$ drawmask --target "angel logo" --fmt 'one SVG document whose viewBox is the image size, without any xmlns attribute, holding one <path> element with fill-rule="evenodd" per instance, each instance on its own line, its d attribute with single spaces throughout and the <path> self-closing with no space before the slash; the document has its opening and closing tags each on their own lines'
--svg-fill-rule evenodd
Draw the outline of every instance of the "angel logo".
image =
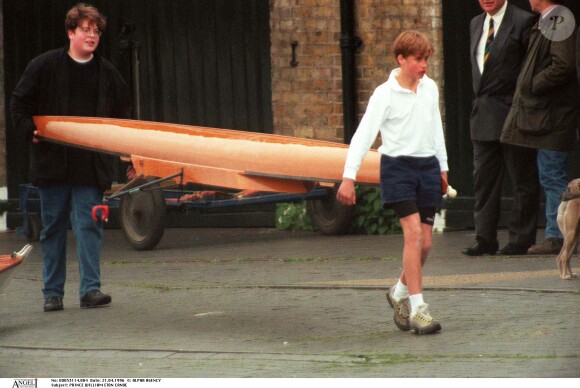
<svg viewBox="0 0 580 388">
<path fill-rule="evenodd" d="M 538 26 L 542 34 L 548 39 L 552 41 L 561 41 L 565 40 L 573 34 L 575 27 L 575 19 L 573 13 L 565 6 L 558 5 L 548 12 L 539 22 Z"/>
<path fill-rule="evenodd" d="M 36 388 L 37 386 L 37 379 L 16 379 L 18 380 L 14 380 L 14 384 L 13 384 L 12 388 Z"/>
</svg>

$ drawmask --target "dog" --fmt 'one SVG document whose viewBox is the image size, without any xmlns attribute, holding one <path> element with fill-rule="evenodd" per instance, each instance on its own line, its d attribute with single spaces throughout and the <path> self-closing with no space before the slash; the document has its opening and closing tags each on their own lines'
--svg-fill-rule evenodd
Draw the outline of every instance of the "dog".
<svg viewBox="0 0 580 388">
<path fill-rule="evenodd" d="M 562 202 L 559 206 L 558 211 L 557 221 L 564 238 L 562 249 L 556 259 L 558 266 L 561 278 L 567 280 L 577 278 L 578 274 L 572 272 L 570 263 L 571 258 L 580 242 L 580 179 L 574 179 L 568 185 L 566 190 L 561 197 Z"/>
</svg>

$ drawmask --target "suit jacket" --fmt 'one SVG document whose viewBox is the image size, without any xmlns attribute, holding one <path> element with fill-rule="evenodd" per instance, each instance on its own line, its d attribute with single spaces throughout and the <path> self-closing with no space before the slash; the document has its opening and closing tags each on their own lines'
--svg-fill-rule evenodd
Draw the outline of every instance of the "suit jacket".
<svg viewBox="0 0 580 388">
<path fill-rule="evenodd" d="M 557 151 L 573 151 L 576 143 L 576 131 L 578 108 L 578 81 L 576 73 L 575 47 L 576 39 L 575 33 L 562 41 L 556 41 L 546 38 L 536 26 L 532 33 L 529 48 L 519 76 L 512 106 L 504 126 L 501 141 L 505 143 L 534 148 L 539 148 Z"/>
<path fill-rule="evenodd" d="M 527 49 L 531 31 L 535 19 L 534 15 L 508 3 L 500 28 L 496 31 L 489 56 L 482 74 L 479 69 L 476 58 L 476 50 L 483 32 L 483 26 L 486 14 L 482 13 L 471 20 L 470 27 L 470 54 L 474 97 L 470 121 L 471 139 L 479 141 L 495 141 L 499 140 L 503 126 L 511 105 L 516 83 Z"/>
</svg>

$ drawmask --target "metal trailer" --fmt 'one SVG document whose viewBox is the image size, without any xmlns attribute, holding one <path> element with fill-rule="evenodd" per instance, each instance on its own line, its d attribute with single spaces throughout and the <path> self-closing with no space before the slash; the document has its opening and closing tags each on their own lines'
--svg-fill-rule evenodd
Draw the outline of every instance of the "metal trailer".
<svg viewBox="0 0 580 388">
<path fill-rule="evenodd" d="M 220 198 L 202 195 L 205 193 L 215 193 L 215 191 L 187 191 L 183 185 L 165 184 L 180 175 L 176 174 L 165 178 L 139 177 L 103 198 L 103 204 L 93 207 L 93 218 L 98 222 L 108 222 L 109 207 L 118 208 L 120 225 L 125 237 L 132 247 L 137 250 L 150 250 L 156 247 L 163 235 L 166 225 L 166 216 L 168 212 L 182 212 L 190 215 L 193 210 L 214 209 L 250 205 L 299 202 L 306 201 L 307 210 L 316 228 L 323 234 L 333 235 L 346 233 L 351 223 L 354 212 L 354 207 L 343 206 L 337 202 L 335 197 L 337 185 L 313 185 L 310 191 L 298 194 L 271 192 L 258 192 L 245 196 L 241 193 L 231 193 L 230 197 L 220 196 Z M 40 203 L 38 189 L 30 184 L 20 185 L 20 206 L 23 216 L 23 225 L 20 233 L 25 235 L 32 241 L 38 241 L 42 227 Z"/>
</svg>

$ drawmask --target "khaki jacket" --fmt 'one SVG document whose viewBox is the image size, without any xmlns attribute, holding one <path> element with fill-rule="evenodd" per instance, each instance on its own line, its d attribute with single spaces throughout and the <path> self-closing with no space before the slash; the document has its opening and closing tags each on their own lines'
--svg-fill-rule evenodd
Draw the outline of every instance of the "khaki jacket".
<svg viewBox="0 0 580 388">
<path fill-rule="evenodd" d="M 553 41 L 546 38 L 535 26 L 532 33 L 528 50 L 519 76 L 513 101 L 502 131 L 500 142 L 527 147 L 547 149 L 557 151 L 573 151 L 577 140 L 577 117 L 580 104 L 578 96 L 578 82 L 575 63 L 575 49 L 576 37 L 575 33 L 563 41 Z"/>
</svg>

